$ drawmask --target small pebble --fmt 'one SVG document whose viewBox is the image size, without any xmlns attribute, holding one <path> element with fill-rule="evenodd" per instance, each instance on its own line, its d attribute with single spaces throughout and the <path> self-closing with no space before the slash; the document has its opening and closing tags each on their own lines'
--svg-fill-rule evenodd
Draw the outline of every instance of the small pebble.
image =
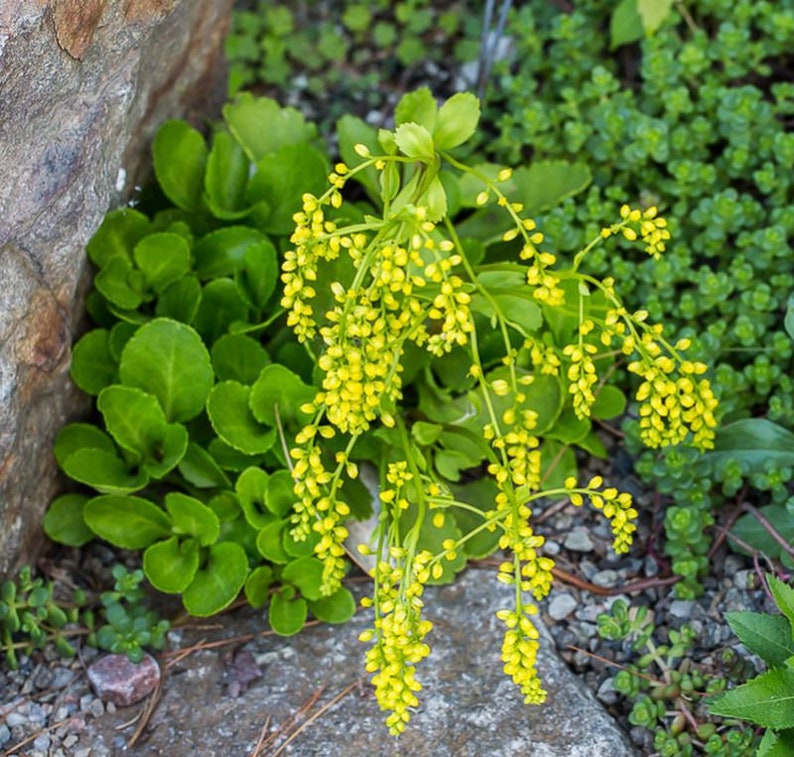
<svg viewBox="0 0 794 757">
<path fill-rule="evenodd" d="M 543 548 L 543 552 L 547 555 L 554 556 L 560 553 L 561 547 L 559 543 L 552 540 L 548 540 L 544 542 Z"/>
<path fill-rule="evenodd" d="M 566 537 L 564 543 L 564 547 L 572 551 L 583 552 L 589 552 L 593 550 L 594 546 L 587 531 L 583 528 L 574 528 Z"/>
<path fill-rule="evenodd" d="M 40 734 L 33 742 L 32 746 L 36 750 L 41 752 L 46 755 L 50 747 L 51 743 L 51 739 L 49 735 L 45 734 Z"/>
<path fill-rule="evenodd" d="M 620 580 L 620 576 L 617 571 L 610 569 L 605 569 L 599 571 L 592 576 L 591 581 L 598 586 L 610 588 L 616 586 Z"/>
<path fill-rule="evenodd" d="M 548 607 L 548 613 L 553 620 L 560 621 L 564 619 L 576 609 L 578 602 L 570 593 L 564 593 L 554 596 L 551 600 Z"/>
<path fill-rule="evenodd" d="M 128 706 L 141 700 L 153 691 L 160 682 L 160 669 L 154 658 L 147 654 L 139 664 L 132 663 L 125 655 L 111 654 L 100 658 L 90 665 L 87 672 L 90 683 L 99 697 L 103 700 L 111 701 L 118 706 Z"/>
<path fill-rule="evenodd" d="M 612 705 L 616 703 L 618 699 L 618 695 L 614 688 L 614 678 L 611 677 L 604 680 L 602 684 L 598 688 L 596 694 L 597 698 L 605 705 Z"/>
<path fill-rule="evenodd" d="M 28 717 L 24 713 L 20 711 L 22 708 L 10 712 L 5 719 L 5 724 L 10 728 L 28 723 Z"/>
<path fill-rule="evenodd" d="M 0 746 L 4 745 L 10 741 L 11 737 L 11 732 L 6 724 L 0 724 Z"/>
<path fill-rule="evenodd" d="M 686 620 L 690 618 L 696 603 L 692 600 L 675 600 L 670 604 L 669 613 L 671 616 L 679 619 Z"/>
</svg>

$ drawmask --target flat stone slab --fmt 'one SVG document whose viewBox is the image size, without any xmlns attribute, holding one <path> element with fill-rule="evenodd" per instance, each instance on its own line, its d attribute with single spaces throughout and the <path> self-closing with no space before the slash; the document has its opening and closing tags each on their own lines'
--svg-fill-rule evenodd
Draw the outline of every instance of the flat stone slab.
<svg viewBox="0 0 794 757">
<path fill-rule="evenodd" d="M 525 706 L 517 687 L 503 674 L 500 658 L 502 625 L 494 613 L 509 604 L 513 589 L 496 581 L 494 571 L 470 568 L 454 585 L 428 588 L 425 595 L 428 614 L 436 625 L 427 638 L 433 652 L 416 670 L 422 683 L 421 704 L 401 738 L 390 737 L 363 669 L 364 646 L 356 636 L 371 623 L 368 611 L 360 611 L 350 623 L 340 626 L 316 625 L 291 638 L 261 634 L 267 623 L 247 610 L 219 619 L 209 619 L 199 631 L 180 632 L 182 647 L 201 638 L 213 641 L 243 637 L 236 645 L 196 651 L 172 666 L 165 680 L 164 692 L 144 738 L 126 754 L 200 754 L 204 757 L 239 755 L 300 755 L 368 757 L 461 755 L 467 757 L 531 755 L 535 757 L 628 757 L 636 754 L 628 739 L 587 688 L 561 661 L 545 628 L 539 667 L 549 698 L 543 706 Z M 88 723 L 79 743 L 91 743 L 93 757 L 120 753 L 135 727 L 117 731 L 119 724 L 129 721 L 135 708 L 127 708 Z"/>
</svg>

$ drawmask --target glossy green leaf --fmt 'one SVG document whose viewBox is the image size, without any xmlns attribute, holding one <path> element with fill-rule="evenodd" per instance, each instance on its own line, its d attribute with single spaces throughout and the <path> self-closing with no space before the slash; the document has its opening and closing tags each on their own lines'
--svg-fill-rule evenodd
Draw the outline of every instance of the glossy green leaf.
<svg viewBox="0 0 794 757">
<path fill-rule="evenodd" d="M 96 288 L 106 299 L 108 303 L 124 310 L 133 310 L 139 307 L 144 299 L 142 292 L 143 288 L 143 281 L 140 282 L 140 286 L 135 286 L 133 264 L 126 258 L 117 257 L 110 260 L 98 273 L 93 280 Z"/>
<path fill-rule="evenodd" d="M 270 476 L 266 471 L 258 467 L 250 467 L 241 473 L 235 485 L 235 491 L 247 521 L 253 528 L 260 530 L 274 521 L 274 516 L 266 506 L 265 501 L 267 484 Z"/>
<path fill-rule="evenodd" d="M 475 133 L 480 117 L 480 106 L 477 97 L 471 93 L 461 92 L 455 94 L 444 103 L 439 110 L 432 131 L 433 141 L 437 150 L 444 151 L 452 149 L 464 143 Z"/>
<path fill-rule="evenodd" d="M 395 123 L 398 127 L 403 124 L 408 123 L 418 124 L 431 134 L 435 127 L 438 108 L 436 100 L 428 87 L 421 87 L 402 96 L 395 109 Z"/>
<path fill-rule="evenodd" d="M 57 434 L 54 449 L 56 459 L 62 468 L 66 459 L 79 450 L 84 449 L 95 449 L 116 455 L 116 447 L 111 437 L 105 432 L 93 425 L 82 423 L 72 423 L 62 428 Z"/>
<path fill-rule="evenodd" d="M 307 556 L 293 561 L 287 564 L 282 571 L 282 580 L 291 583 L 297 587 L 305 598 L 311 600 L 317 600 L 323 596 L 320 590 L 323 572 L 323 563 L 315 557 Z"/>
<path fill-rule="evenodd" d="M 726 425 L 719 429 L 716 436 L 714 449 L 705 454 L 706 458 L 714 464 L 719 464 L 722 460 L 736 458 L 749 465 L 751 471 L 763 472 L 767 465 L 773 464 L 777 467 L 785 467 L 794 465 L 794 433 L 775 423 L 763 418 L 753 418 L 740 420 Z"/>
<path fill-rule="evenodd" d="M 794 753 L 794 729 L 782 729 L 778 731 L 767 730 L 764 735 L 757 749 L 755 757 L 791 757 Z"/>
<path fill-rule="evenodd" d="M 212 389 L 207 402 L 207 411 L 213 427 L 220 438 L 235 449 L 249 455 L 267 452 L 274 444 L 276 437 L 276 429 L 265 426 L 259 423 L 249 408 L 250 388 L 234 381 L 226 381 L 218 384 Z"/>
<path fill-rule="evenodd" d="M 171 120 L 165 122 L 158 130 L 153 143 L 153 158 L 155 175 L 166 196 L 178 207 L 187 211 L 194 211 L 200 209 L 204 175 L 208 157 L 208 152 L 203 136 L 185 122 L 180 120 Z"/>
<path fill-rule="evenodd" d="M 244 589 L 247 601 L 251 607 L 258 609 L 264 606 L 268 601 L 270 594 L 270 588 L 274 580 L 273 569 L 269 566 L 259 566 L 250 573 L 246 581 Z"/>
<path fill-rule="evenodd" d="M 66 458 L 61 467 L 68 476 L 76 481 L 87 485 L 104 494 L 125 494 L 142 489 L 149 481 L 149 477 L 143 469 L 132 473 L 126 463 L 120 459 L 116 453 L 94 448 L 85 448 L 77 451 Z"/>
<path fill-rule="evenodd" d="M 786 312 L 784 320 L 784 326 L 787 333 L 791 339 L 794 339 L 794 295 L 788 299 Z"/>
<path fill-rule="evenodd" d="M 236 472 L 240 472 L 253 465 L 261 464 L 264 460 L 264 454 L 249 455 L 237 450 L 225 442 L 221 439 L 216 437 L 210 440 L 207 446 L 207 450 L 213 458 L 223 470 Z"/>
<path fill-rule="evenodd" d="M 146 577 L 155 589 L 167 593 L 182 593 L 194 579 L 199 566 L 199 550 L 197 542 L 192 539 L 180 540 L 175 536 L 168 539 L 156 542 L 148 547 L 143 554 L 143 567 Z"/>
<path fill-rule="evenodd" d="M 219 131 L 214 133 L 204 178 L 204 185 L 208 206 L 213 214 L 220 218 L 233 218 L 246 211 L 244 197 L 249 175 L 249 161 L 240 143 L 229 133 Z"/>
<path fill-rule="evenodd" d="M 340 154 L 346 165 L 353 168 L 363 162 L 364 158 L 356 153 L 355 146 L 359 144 L 365 145 L 373 155 L 379 152 L 376 130 L 361 119 L 349 114 L 345 114 L 337 122 L 336 130 Z M 374 166 L 356 174 L 355 179 L 364 186 L 371 200 L 377 202 L 379 198 L 379 175 Z"/>
<path fill-rule="evenodd" d="M 771 666 L 783 666 L 786 660 L 794 655 L 794 640 L 792 640 L 792 626 L 790 620 L 781 615 L 775 615 L 745 611 L 726 613 L 726 619 L 731 629 L 745 646 Z"/>
<path fill-rule="evenodd" d="M 134 248 L 141 239 L 151 232 L 151 223 L 145 215 L 131 208 L 122 208 L 106 214 L 99 228 L 88 243 L 86 248 L 88 256 L 97 267 L 103 268 L 114 258 L 121 258 L 131 261 Z"/>
<path fill-rule="evenodd" d="M 284 366 L 274 363 L 265 366 L 251 389 L 250 407 L 254 417 L 262 423 L 272 426 L 277 424 L 277 415 L 282 424 L 295 423 L 302 425 L 310 421 L 312 416 L 299 410 L 303 404 L 312 402 L 316 394 L 316 389 L 303 383 L 300 378 Z"/>
<path fill-rule="evenodd" d="M 70 375 L 75 384 L 83 391 L 90 395 L 97 395 L 105 387 L 112 383 L 116 379 L 117 369 L 117 363 L 111 355 L 109 345 L 109 332 L 104 329 L 95 329 L 85 334 L 73 347 Z"/>
<path fill-rule="evenodd" d="M 187 482 L 198 488 L 205 489 L 212 488 L 231 487 L 231 482 L 222 469 L 211 455 L 198 444 L 190 442 L 185 453 L 178 465 L 178 470 Z"/>
<path fill-rule="evenodd" d="M 794 670 L 788 667 L 782 667 L 769 670 L 748 682 L 715 697 L 709 700 L 708 707 L 711 713 L 722 717 L 739 718 L 767 728 L 778 729 L 794 728 Z"/>
<path fill-rule="evenodd" d="M 576 476 L 578 471 L 575 454 L 572 448 L 553 439 L 544 439 L 540 447 L 541 453 L 542 488 L 559 488 L 563 487 L 565 480 L 571 476 Z"/>
<path fill-rule="evenodd" d="M 220 522 L 213 510 L 199 500 L 179 492 L 171 492 L 165 496 L 165 507 L 171 517 L 173 534 L 180 536 L 188 536 L 196 539 L 201 546 L 210 546 L 216 542 L 220 534 Z"/>
<path fill-rule="evenodd" d="M 114 362 L 117 366 L 120 361 L 123 350 L 127 343 L 137 331 L 140 326 L 127 322 L 121 321 L 114 324 L 109 333 L 108 342 L 108 348 L 111 356 Z"/>
<path fill-rule="evenodd" d="M 767 575 L 767 581 L 768 585 L 777 606 L 780 611 L 789 621 L 792 631 L 792 638 L 794 638 L 794 589 L 779 579 L 772 575 Z"/>
<path fill-rule="evenodd" d="M 417 421 L 411 428 L 411 434 L 418 444 L 422 446 L 428 446 L 437 441 L 443 429 L 443 425 L 421 421 Z"/>
<path fill-rule="evenodd" d="M 250 246 L 245 252 L 244 265 L 236 274 L 235 281 L 248 304 L 253 308 L 260 311 L 264 310 L 275 290 L 279 277 L 279 264 L 276 250 L 271 241 L 267 240 L 255 245 Z"/>
<path fill-rule="evenodd" d="M 143 325 L 127 344 L 122 355 L 119 371 L 122 382 L 127 385 L 137 387 L 157 397 L 168 421 L 186 421 L 198 415 L 203 408 L 213 382 L 213 373 L 209 355 L 198 334 L 191 327 L 173 320 L 160 318 Z"/>
<path fill-rule="evenodd" d="M 286 563 L 289 557 L 298 558 L 310 556 L 314 554 L 314 549 L 320 538 L 319 534 L 313 531 L 304 541 L 298 541 L 294 539 L 291 532 L 291 528 L 287 521 L 287 526 L 283 531 L 281 535 L 281 545 L 283 552 L 287 557 L 282 561 Z"/>
<path fill-rule="evenodd" d="M 283 469 L 271 473 L 266 483 L 264 500 L 268 511 L 281 518 L 285 518 L 292 510 L 297 498 L 293 490 L 294 482 L 289 470 Z"/>
<path fill-rule="evenodd" d="M 236 598 L 243 587 L 249 571 L 247 554 L 239 544 L 228 542 L 222 542 L 212 546 L 204 564 L 199 568 L 193 581 L 183 592 L 183 603 L 188 612 L 197 617 L 205 617 L 216 614 L 230 605 Z"/>
<path fill-rule="evenodd" d="M 325 623 L 338 624 L 345 623 L 352 618 L 356 610 L 356 602 L 351 592 L 346 587 L 341 587 L 329 596 L 314 600 L 308 601 L 308 609 L 317 619 Z"/>
<path fill-rule="evenodd" d="M 284 533 L 290 527 L 287 521 L 276 521 L 264 527 L 258 535 L 256 543 L 257 549 L 262 556 L 274 563 L 281 564 L 287 563 L 291 556 L 285 551 L 284 542 Z"/>
<path fill-rule="evenodd" d="M 143 549 L 159 539 L 171 537 L 171 520 L 165 512 L 148 500 L 134 496 L 106 495 L 93 498 L 85 504 L 84 513 L 85 522 L 96 535 L 116 546 L 126 549 Z"/>
<path fill-rule="evenodd" d="M 326 188 L 328 168 L 324 155 L 316 149 L 306 144 L 292 144 L 280 148 L 275 152 L 267 155 L 257 163 L 256 170 L 249 183 L 246 196 L 249 203 L 266 202 L 272 213 L 258 226 L 266 233 L 278 235 L 288 235 L 294 230 L 293 214 L 301 210 L 303 194 L 309 192 L 319 197 Z"/>
<path fill-rule="evenodd" d="M 135 263 L 143 273 L 148 287 L 158 293 L 181 278 L 190 270 L 190 250 L 188 244 L 182 236 L 171 233 L 155 233 L 144 237 L 136 246 L 134 252 Z"/>
<path fill-rule="evenodd" d="M 449 485 L 456 500 L 466 503 L 478 513 L 468 509 L 453 507 L 446 511 L 448 517 L 453 517 L 457 526 L 463 535 L 474 533 L 474 535 L 467 538 L 462 548 L 467 559 L 482 559 L 493 553 L 497 548 L 501 534 L 500 529 L 489 531 L 485 529 L 479 530 L 484 522 L 484 513 L 493 509 L 495 499 L 499 490 L 494 480 L 489 477 L 482 477 L 468 483 Z"/>
<path fill-rule="evenodd" d="M 172 319 L 187 324 L 192 324 L 198 311 L 202 295 L 202 288 L 196 276 L 189 274 L 165 288 L 159 295 L 155 308 L 155 314 L 159 317 Z"/>
<path fill-rule="evenodd" d="M 596 419 L 607 420 L 615 418 L 621 415 L 625 412 L 627 401 L 625 394 L 617 387 L 609 384 L 604 384 L 598 391 L 596 395 L 596 400 L 591 409 L 591 416 Z"/>
<path fill-rule="evenodd" d="M 638 0 L 621 0 L 613 10 L 610 23 L 610 49 L 614 50 L 617 47 L 637 41 L 643 38 L 644 34 L 643 22 L 637 7 Z"/>
<path fill-rule="evenodd" d="M 239 321 L 246 321 L 249 313 L 249 307 L 240 295 L 240 291 L 231 279 L 219 278 L 206 284 L 202 291 L 202 298 L 194 322 L 195 329 L 210 344 L 227 333 L 232 324 Z"/>
<path fill-rule="evenodd" d="M 756 517 L 751 513 L 746 513 L 738 519 L 731 530 L 740 540 L 766 555 L 771 559 L 779 559 L 784 565 L 790 569 L 794 568 L 794 561 Z M 759 508 L 759 512 L 765 519 L 774 524 L 779 535 L 787 544 L 794 544 L 794 519 L 784 505 L 769 505 Z M 732 547 L 739 552 L 744 552 L 743 548 L 737 544 Z"/>
<path fill-rule="evenodd" d="M 257 340 L 242 334 L 229 334 L 221 337 L 214 342 L 211 351 L 212 364 L 219 381 L 233 380 L 246 385 L 254 384 L 263 368 L 271 362 L 268 353 Z"/>
<path fill-rule="evenodd" d="M 83 514 L 84 507 L 89 498 L 80 494 L 65 494 L 55 499 L 50 505 L 43 519 L 43 528 L 48 537 L 54 541 L 69 546 L 80 547 L 93 539 L 94 535 L 85 522 Z"/>
<path fill-rule="evenodd" d="M 257 162 L 267 155 L 274 152 L 287 145 L 296 145 L 308 143 L 316 137 L 316 126 L 306 122 L 303 116 L 298 110 L 287 107 L 283 108 L 274 100 L 264 97 L 258 98 L 248 93 L 240 93 L 234 102 L 223 106 L 223 115 L 230 131 L 241 145 L 252 162 Z"/>
<path fill-rule="evenodd" d="M 675 0 L 636 0 L 637 11 L 640 17 L 644 29 L 647 34 L 652 34 L 659 28 L 665 19 L 669 16 Z"/>
<path fill-rule="evenodd" d="M 278 634 L 284 636 L 290 636 L 299 632 L 304 626 L 308 612 L 307 603 L 303 598 L 295 597 L 295 589 L 286 585 L 273 595 L 269 606 L 268 617 L 271 628 Z"/>
<path fill-rule="evenodd" d="M 534 161 L 529 167 L 516 169 L 513 173 L 512 180 L 516 186 L 515 195 L 509 199 L 524 203 L 524 216 L 532 216 L 560 204 L 563 200 L 578 194 L 588 187 L 593 179 L 590 170 L 585 163 L 570 163 L 566 161 Z"/>
<path fill-rule="evenodd" d="M 401 152 L 409 158 L 426 163 L 432 163 L 435 159 L 435 153 L 432 135 L 426 128 L 415 123 L 409 122 L 398 126 L 395 132 L 395 141 Z"/>
<path fill-rule="evenodd" d="M 245 256 L 248 249 L 254 246 L 269 242 L 268 238 L 258 230 L 249 227 L 237 226 L 230 226 L 213 232 L 201 238 L 195 245 L 193 251 L 196 271 L 200 279 L 207 280 L 222 277 L 232 277 L 245 266 Z"/>
</svg>

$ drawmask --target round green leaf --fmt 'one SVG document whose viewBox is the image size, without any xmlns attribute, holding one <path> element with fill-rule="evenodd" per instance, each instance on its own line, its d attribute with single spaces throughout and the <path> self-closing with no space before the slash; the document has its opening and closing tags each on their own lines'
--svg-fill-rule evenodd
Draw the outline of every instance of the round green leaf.
<svg viewBox="0 0 794 757">
<path fill-rule="evenodd" d="M 142 326 L 126 345 L 122 354 L 119 370 L 122 383 L 139 388 L 157 397 L 169 421 L 186 421 L 198 415 L 203 408 L 213 382 L 213 373 L 208 352 L 197 333 L 190 326 L 168 319 L 158 318 Z"/>
<path fill-rule="evenodd" d="M 300 631 L 304 626 L 308 611 L 306 601 L 302 598 L 295 598 L 293 587 L 283 587 L 280 591 L 274 594 L 271 600 L 268 614 L 269 622 L 273 631 L 282 636 L 291 636 Z"/>
<path fill-rule="evenodd" d="M 115 379 L 117 371 L 117 364 L 111 354 L 109 346 L 109 332 L 104 329 L 96 329 L 84 335 L 75 345 L 73 349 L 70 375 L 75 384 L 83 391 L 90 395 L 96 395 L 105 387 L 112 383 Z"/>
<path fill-rule="evenodd" d="M 97 399 L 97 406 L 102 414 L 109 432 L 120 447 L 136 454 L 141 458 L 150 457 L 161 442 L 167 425 L 165 417 L 156 397 L 137 388 L 117 385 L 104 388 Z"/>
<path fill-rule="evenodd" d="M 155 175 L 166 196 L 178 207 L 187 211 L 197 210 L 200 206 L 203 182 L 208 152 L 203 136 L 184 121 L 171 120 L 164 123 L 157 132 L 153 144 L 153 158 Z"/>
<path fill-rule="evenodd" d="M 61 467 L 67 475 L 76 481 L 87 485 L 104 494 L 125 494 L 142 489 L 149 482 L 149 478 L 145 471 L 140 470 L 134 474 L 130 472 L 126 463 L 118 457 L 117 453 L 93 448 L 85 448 L 76 451 L 65 459 Z"/>
<path fill-rule="evenodd" d="M 170 285 L 160 293 L 155 308 L 155 314 L 159 317 L 170 318 L 190 325 L 194 320 L 201 302 L 202 292 L 201 286 L 196 276 L 189 274 Z"/>
<path fill-rule="evenodd" d="M 351 592 L 346 587 L 341 587 L 335 592 L 329 596 L 308 602 L 308 609 L 317 619 L 323 622 L 335 624 L 345 623 L 352 618 L 356 610 L 356 602 Z"/>
<path fill-rule="evenodd" d="M 248 603 L 254 608 L 260 608 L 265 605 L 269 597 L 269 590 L 274 578 L 273 569 L 269 566 L 259 566 L 250 573 L 245 584 L 245 593 Z"/>
<path fill-rule="evenodd" d="M 284 469 L 275 472 L 270 475 L 266 484 L 265 495 L 265 504 L 270 512 L 279 517 L 286 517 L 291 511 L 296 501 L 296 496 L 294 492 L 294 482 L 291 474 L 289 470 Z"/>
<path fill-rule="evenodd" d="M 131 260 L 134 247 L 141 239 L 151 231 L 151 223 L 147 216 L 131 208 L 124 208 L 107 213 L 99 228 L 89 242 L 86 249 L 89 257 L 94 264 L 101 268 L 105 267 L 112 259 L 119 257 Z"/>
<path fill-rule="evenodd" d="M 88 501 L 88 497 L 78 494 L 67 494 L 59 497 L 52 502 L 44 517 L 43 528 L 48 537 L 54 541 L 69 546 L 80 547 L 94 538 L 94 534 L 85 523 L 83 515 L 84 504 Z"/>
<path fill-rule="evenodd" d="M 287 564 L 282 572 L 282 580 L 291 583 L 297 587 L 305 598 L 311 600 L 317 600 L 323 596 L 320 590 L 323 573 L 323 563 L 315 557 L 308 556 L 299 558 Z"/>
<path fill-rule="evenodd" d="M 249 307 L 242 297 L 237 285 L 231 279 L 221 278 L 212 281 L 205 285 L 202 291 L 202 297 L 194 321 L 195 328 L 209 344 L 228 332 L 230 326 L 237 321 L 247 321 L 249 312 Z"/>
<path fill-rule="evenodd" d="M 239 502 L 243 510 L 247 522 L 254 528 L 260 530 L 274 521 L 273 514 L 268 511 L 265 505 L 265 493 L 269 478 L 269 474 L 261 468 L 253 466 L 242 472 L 237 481 L 235 487 Z"/>
<path fill-rule="evenodd" d="M 274 563 L 279 564 L 284 564 L 288 562 L 291 556 L 285 551 L 284 544 L 285 532 L 288 532 L 289 522 L 278 520 L 264 527 L 260 532 L 256 541 L 256 546 L 259 553 L 264 557 Z"/>
<path fill-rule="evenodd" d="M 262 369 L 271 362 L 267 352 L 257 340 L 242 334 L 228 334 L 215 341 L 211 350 L 212 363 L 216 374 L 219 381 L 234 380 L 246 385 L 253 384 L 259 376 Z"/>
<path fill-rule="evenodd" d="M 219 131 L 214 134 L 204 179 L 208 207 L 217 218 L 237 217 L 244 208 L 244 195 L 249 175 L 249 161 L 239 143 L 227 132 Z"/>
<path fill-rule="evenodd" d="M 478 98 L 471 93 L 463 92 L 454 95 L 445 102 L 438 112 L 432 134 L 433 140 L 436 150 L 445 151 L 458 146 L 468 140 L 475 132 L 480 116 L 480 107 Z"/>
<path fill-rule="evenodd" d="M 145 550 L 143 557 L 143 568 L 146 576 L 154 588 L 165 593 L 179 593 L 185 590 L 194 578 L 199 565 L 199 550 L 197 542 L 192 539 L 180 541 L 175 536 L 168 539 L 154 543 Z"/>
<path fill-rule="evenodd" d="M 190 442 L 187 447 L 185 454 L 178 464 L 178 470 L 187 482 L 198 488 L 203 489 L 227 487 L 231 485 L 229 479 L 212 456 L 198 444 Z"/>
<path fill-rule="evenodd" d="M 270 240 L 266 240 L 258 244 L 250 246 L 245 252 L 244 267 L 237 272 L 235 279 L 239 289 L 251 307 L 260 311 L 264 309 L 274 292 L 279 279 L 279 267 L 276 249 Z"/>
<path fill-rule="evenodd" d="M 133 496 L 107 495 L 93 498 L 85 504 L 84 513 L 85 522 L 95 534 L 118 547 L 129 549 L 143 549 L 155 541 L 171 535 L 171 521 L 167 514 L 153 503 L 145 499 Z"/>
<path fill-rule="evenodd" d="M 117 257 L 110 260 L 105 267 L 101 269 L 94 279 L 95 288 L 106 298 L 110 306 L 115 306 L 122 310 L 135 310 L 143 303 L 143 281 L 136 280 L 135 272 L 130 261 L 126 258 Z"/>
<path fill-rule="evenodd" d="M 435 157 L 433 138 L 427 129 L 413 122 L 409 122 L 399 125 L 395 131 L 395 140 L 401 152 L 409 158 L 427 163 L 432 163 Z"/>
<path fill-rule="evenodd" d="M 62 468 L 65 460 L 80 449 L 97 449 L 115 455 L 116 448 L 110 436 L 100 429 L 93 425 L 84 423 L 73 423 L 62 428 L 57 434 L 54 447 L 54 454 L 59 464 Z"/>
<path fill-rule="evenodd" d="M 144 275 L 148 287 L 158 293 L 181 278 L 190 270 L 190 250 L 187 242 L 182 236 L 171 233 L 155 233 L 145 237 L 135 246 L 134 257 L 136 264 Z"/>
<path fill-rule="evenodd" d="M 301 405 L 312 401 L 316 395 L 317 389 L 306 384 L 293 372 L 281 365 L 273 363 L 264 367 L 251 389 L 250 402 L 251 410 L 256 420 L 275 427 L 277 412 L 282 424 L 295 423 L 302 425 L 310 421 L 312 416 L 300 410 Z"/>
<path fill-rule="evenodd" d="M 213 232 L 201 238 L 195 245 L 193 251 L 196 272 L 201 280 L 206 280 L 232 276 L 245 266 L 245 254 L 248 249 L 269 241 L 267 237 L 259 231 L 253 228 L 240 226 L 229 226 Z"/>
<path fill-rule="evenodd" d="M 213 428 L 221 439 L 235 449 L 249 455 L 267 452 L 273 446 L 276 436 L 276 429 L 266 427 L 257 422 L 249 407 L 249 388 L 235 381 L 226 381 L 218 384 L 211 390 L 207 403 L 207 411 Z"/>
<path fill-rule="evenodd" d="M 596 400 L 591 409 L 592 418 L 608 420 L 621 415 L 625 410 L 627 402 L 625 394 L 621 390 L 611 384 L 606 384 L 601 387 L 596 396 Z"/>
<path fill-rule="evenodd" d="M 213 510 L 196 498 L 177 492 L 173 492 L 166 495 L 165 500 L 165 508 L 171 516 L 172 522 L 171 531 L 177 535 L 185 535 L 195 538 L 201 546 L 210 546 L 216 542 L 220 534 L 220 522 Z"/>
<path fill-rule="evenodd" d="M 183 593 L 183 602 L 187 610 L 194 616 L 205 617 L 218 613 L 233 602 L 243 587 L 249 571 L 248 559 L 244 549 L 236 543 L 222 542 L 211 547 L 206 561 L 196 574 L 195 578 Z"/>
</svg>

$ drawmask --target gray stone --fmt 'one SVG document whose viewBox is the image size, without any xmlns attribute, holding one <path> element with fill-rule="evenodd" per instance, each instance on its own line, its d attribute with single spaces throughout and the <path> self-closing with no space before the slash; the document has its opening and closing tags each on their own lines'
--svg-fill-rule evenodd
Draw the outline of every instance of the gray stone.
<svg viewBox="0 0 794 757">
<path fill-rule="evenodd" d="M 556 621 L 563 620 L 575 610 L 578 604 L 577 600 L 570 593 L 562 593 L 552 597 L 548 607 L 548 613 L 551 618 Z"/>
<path fill-rule="evenodd" d="M 687 620 L 691 618 L 696 604 L 693 600 L 674 600 L 670 605 L 669 614 L 673 617 L 683 620 Z"/>
<path fill-rule="evenodd" d="M 4 0 L 0 5 L 0 331 L 0 523 L 0 576 L 34 560 L 41 543 L 40 518 L 58 487 L 51 441 L 64 422 L 79 415 L 87 405 L 68 381 L 70 347 L 79 324 L 82 297 L 87 284 L 84 246 L 109 208 L 120 203 L 140 179 L 154 128 L 167 118 L 189 114 L 189 105 L 196 105 L 195 115 L 212 113 L 208 99 L 222 100 L 223 68 L 220 58 L 232 0 L 117 0 Z"/>
<path fill-rule="evenodd" d="M 566 537 L 564 543 L 565 548 L 573 551 L 582 552 L 588 552 L 594 550 L 594 545 L 586 528 L 582 527 L 575 527 Z"/>
<path fill-rule="evenodd" d="M 126 655 L 110 654 L 98 659 L 87 670 L 88 679 L 101 700 L 113 702 L 115 705 L 123 707 L 136 703 L 154 691 L 160 680 L 160 669 L 154 658 L 147 654 L 140 663 L 132 663 Z M 87 712 L 99 718 L 103 713 L 102 702 L 94 699 L 87 708 Z"/>
<path fill-rule="evenodd" d="M 423 684 L 420 706 L 399 741 L 389 736 L 362 667 L 366 647 L 356 637 L 373 622 L 368 611 L 361 611 L 348 623 L 340 626 L 318 625 L 287 639 L 263 633 L 265 622 L 252 610 L 213 620 L 228 627 L 216 630 L 217 638 L 246 639 L 245 647 L 262 666 L 263 677 L 235 699 L 224 693 L 224 648 L 191 654 L 172 668 L 146 738 L 146 751 L 152 754 L 200 754 L 204 757 L 252 754 L 261 734 L 274 737 L 260 753 L 289 755 L 351 757 L 430 756 L 513 757 L 521 754 L 536 757 L 627 757 L 636 754 L 627 738 L 588 689 L 563 663 L 543 625 L 538 669 L 549 695 L 544 706 L 526 706 L 517 687 L 503 674 L 500 651 L 504 627 L 494 613 L 510 605 L 514 590 L 496 581 L 493 571 L 469 568 L 452 586 L 430 587 L 425 594 L 426 615 L 436 624 L 427 638 L 432 654 L 417 666 L 417 677 Z M 86 738 L 98 747 L 111 745 L 128 712 L 88 722 Z M 206 637 L 206 632 L 184 630 L 186 646 Z M 122 733 L 128 739 L 136 726 L 129 726 Z M 317 692 L 320 699 L 307 706 Z"/>
</svg>

